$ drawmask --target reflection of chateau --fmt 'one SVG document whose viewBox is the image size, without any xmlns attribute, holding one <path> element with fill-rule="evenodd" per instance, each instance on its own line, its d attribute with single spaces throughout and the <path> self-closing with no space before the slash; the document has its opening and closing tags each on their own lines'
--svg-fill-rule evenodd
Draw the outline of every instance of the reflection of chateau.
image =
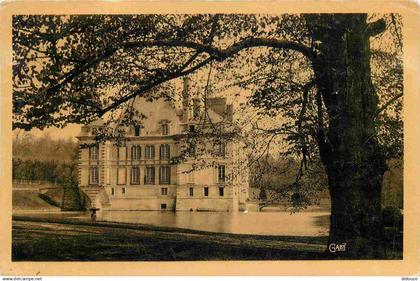
<svg viewBox="0 0 420 281">
<path fill-rule="evenodd" d="M 225 98 L 210 98 L 206 99 L 207 113 L 203 109 L 204 105 L 198 97 L 192 98 L 188 79 L 184 79 L 182 109 L 177 109 L 172 102 L 161 99 L 149 102 L 139 98 L 135 101 L 135 108 L 147 117 L 131 128 L 125 128 L 128 140 L 124 146 L 118 147 L 110 142 L 80 149 L 79 158 L 79 186 L 90 198 L 92 207 L 115 210 L 158 210 L 237 211 L 244 208 L 248 195 L 248 174 L 246 169 L 238 163 L 245 163 L 237 143 L 224 141 L 196 145 L 205 147 L 206 153 L 200 156 L 208 165 L 193 169 L 193 165 L 199 163 L 190 156 L 178 163 L 172 160 L 186 151 L 185 146 L 190 152 L 192 148 L 186 145 L 186 134 L 196 132 L 208 128 L 209 124 L 229 124 L 233 116 L 233 105 L 228 105 Z M 100 125 L 100 120 L 83 127 L 78 137 L 80 144 L 94 144 L 92 133 L 92 129 Z"/>
</svg>

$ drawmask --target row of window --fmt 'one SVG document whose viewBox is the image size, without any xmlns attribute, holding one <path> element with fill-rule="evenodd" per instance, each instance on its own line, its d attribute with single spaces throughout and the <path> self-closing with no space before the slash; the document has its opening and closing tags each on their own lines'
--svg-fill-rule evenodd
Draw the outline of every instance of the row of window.
<svg viewBox="0 0 420 281">
<path fill-rule="evenodd" d="M 170 144 L 162 144 L 159 148 L 159 160 L 170 160 Z M 135 145 L 131 147 L 131 159 L 136 160 L 141 159 L 142 153 L 142 149 L 140 145 Z M 144 150 L 145 154 L 145 159 L 155 159 L 155 145 L 146 145 Z M 89 147 L 89 160 L 99 160 L 99 150 L 98 146 Z M 117 150 L 117 159 L 126 160 L 126 147 L 119 147 Z"/>
<path fill-rule="evenodd" d="M 204 187 L 203 190 L 203 196 L 208 197 L 209 195 L 209 187 Z M 188 196 L 193 197 L 194 197 L 194 187 L 190 187 L 188 191 Z M 224 195 L 224 187 L 220 187 L 219 186 L 218 191 L 219 196 L 223 197 Z M 164 196 L 168 195 L 168 188 L 161 188 L 161 195 L 165 195 Z M 126 188 L 124 187 L 121 189 L 121 193 L 124 195 L 126 192 Z M 111 188 L 111 195 L 115 195 L 115 189 L 113 188 Z"/>
<path fill-rule="evenodd" d="M 159 146 L 159 160 L 169 160 L 171 156 L 170 148 L 170 144 L 163 144 Z M 146 145 L 144 148 L 144 158 L 148 160 L 155 159 L 155 145 Z M 142 158 L 142 147 L 139 145 L 131 146 L 131 159 L 138 160 Z M 99 160 L 99 151 L 98 146 L 89 147 L 89 160 Z M 119 147 L 117 150 L 117 159 L 124 160 L 126 159 L 126 147 Z M 225 144 L 222 143 L 217 145 L 216 151 L 216 155 L 221 156 L 225 156 L 226 152 Z M 192 144 L 190 147 L 190 153 L 194 154 L 195 147 Z"/>
<path fill-rule="evenodd" d="M 159 184 L 170 184 L 171 180 L 171 171 L 170 166 L 159 166 Z M 144 184 L 155 184 L 155 166 L 146 166 L 144 181 Z M 90 171 L 89 184 L 99 184 L 99 168 L 96 166 L 90 167 Z M 140 166 L 132 166 L 131 169 L 131 184 L 140 184 Z M 117 184 L 121 185 L 126 184 L 126 167 L 119 167 L 117 173 Z M 219 165 L 217 168 L 218 172 L 218 176 L 217 178 L 219 183 L 222 183 L 226 181 L 225 165 Z"/>
<path fill-rule="evenodd" d="M 159 184 L 171 184 L 171 171 L 170 166 L 160 166 L 159 169 Z M 145 171 L 144 184 L 151 184 L 151 185 L 155 184 L 155 167 L 151 166 L 147 166 Z M 131 168 L 131 179 L 130 183 L 133 185 L 137 185 L 140 184 L 140 166 L 135 166 Z M 99 168 L 95 166 L 96 167 L 90 167 L 89 184 L 93 185 L 99 183 Z M 117 184 L 122 185 L 126 184 L 126 167 L 122 167 L 117 169 Z"/>
<path fill-rule="evenodd" d="M 161 195 L 168 195 L 168 188 L 161 188 Z M 126 189 L 127 188 L 123 187 L 121 189 L 121 194 L 124 195 L 126 194 Z M 115 195 L 115 188 L 111 188 L 111 195 Z"/>
<path fill-rule="evenodd" d="M 209 195 L 209 187 L 204 187 L 203 190 L 203 196 L 208 197 Z M 195 196 L 194 195 L 194 187 L 189 187 L 188 194 L 191 197 Z M 218 192 L 219 190 L 219 196 L 224 196 L 224 187 L 219 187 Z"/>
<path fill-rule="evenodd" d="M 170 146 L 167 144 L 161 144 L 159 148 L 159 159 L 162 160 L 169 160 L 170 158 Z M 140 145 L 136 145 L 131 147 L 131 159 L 136 160 L 141 159 L 142 151 L 141 147 Z M 155 147 L 152 145 L 146 145 L 145 148 L 145 159 L 154 159 L 155 157 Z"/>
<path fill-rule="evenodd" d="M 160 131 L 162 135 L 169 135 L 169 124 L 165 123 L 164 123 L 160 125 Z M 141 136 L 142 127 L 141 125 L 138 125 L 134 126 L 134 136 Z"/>
</svg>

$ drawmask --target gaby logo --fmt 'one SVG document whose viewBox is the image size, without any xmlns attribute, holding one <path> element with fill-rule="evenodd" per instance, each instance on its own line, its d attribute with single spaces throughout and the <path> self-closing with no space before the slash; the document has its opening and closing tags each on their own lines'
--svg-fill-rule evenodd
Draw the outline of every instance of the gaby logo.
<svg viewBox="0 0 420 281">
<path fill-rule="evenodd" d="M 329 251 L 333 253 L 338 252 L 342 252 L 346 251 L 346 243 L 337 244 L 333 243 L 331 243 L 328 248 L 329 248 Z"/>
</svg>

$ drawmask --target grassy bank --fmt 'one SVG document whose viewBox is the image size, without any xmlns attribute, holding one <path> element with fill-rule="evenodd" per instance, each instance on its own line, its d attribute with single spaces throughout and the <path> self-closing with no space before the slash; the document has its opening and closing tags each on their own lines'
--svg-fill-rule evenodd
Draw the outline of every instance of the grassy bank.
<svg viewBox="0 0 420 281">
<path fill-rule="evenodd" d="M 76 222 L 72 221 L 56 222 L 46 219 L 15 217 L 13 223 L 13 238 L 12 257 L 14 261 L 104 261 L 108 260 L 129 261 L 222 260 L 273 260 L 296 259 L 320 259 L 326 243 L 326 237 L 290 237 L 224 234 L 140 225 L 101 223 L 93 225 L 87 222 Z"/>
<path fill-rule="evenodd" d="M 270 236 L 217 233 L 186 229 L 137 224 L 123 223 L 99 222 L 95 223 L 69 218 L 45 218 L 22 216 L 13 216 L 13 234 L 12 257 L 13 261 L 183 261 L 206 260 L 309 260 L 324 259 L 323 251 L 326 247 L 328 237 L 298 236 Z M 402 248 L 391 246 L 388 242 L 387 259 L 402 259 Z"/>
</svg>

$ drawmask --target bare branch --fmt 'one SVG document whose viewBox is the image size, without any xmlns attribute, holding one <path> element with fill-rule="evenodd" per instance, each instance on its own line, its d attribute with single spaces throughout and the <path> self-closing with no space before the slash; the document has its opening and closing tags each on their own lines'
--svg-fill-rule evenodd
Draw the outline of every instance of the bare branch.
<svg viewBox="0 0 420 281">
<path fill-rule="evenodd" d="M 154 81 L 150 83 L 140 87 L 138 90 L 131 94 L 121 98 L 105 108 L 99 111 L 98 112 L 98 117 L 102 117 L 106 113 L 111 110 L 117 107 L 121 104 L 124 103 L 132 98 L 140 95 L 146 92 L 163 83 L 189 74 L 202 67 L 207 64 L 215 58 L 210 57 L 205 60 L 201 62 L 187 70 L 183 71 L 179 71 L 171 73 L 166 74 L 165 76 L 159 77 Z"/>
<path fill-rule="evenodd" d="M 385 109 L 400 98 L 403 97 L 403 93 L 399 93 L 401 94 L 397 95 L 388 101 L 382 106 L 377 110 L 376 115 L 379 115 L 382 111 L 387 110 Z"/>
<path fill-rule="evenodd" d="M 296 42 L 285 40 L 280 40 L 269 38 L 248 38 L 236 43 L 225 49 L 219 49 L 210 45 L 207 45 L 195 42 L 187 41 L 172 40 L 164 41 L 166 40 L 152 41 L 135 41 L 123 43 L 121 47 L 127 48 L 146 47 L 182 47 L 191 48 L 201 52 L 207 53 L 219 61 L 222 61 L 236 54 L 240 51 L 244 49 L 258 47 L 270 47 L 280 49 L 286 49 L 298 51 L 307 57 L 308 59 L 313 60 L 316 58 L 316 53 L 311 48 Z"/>
</svg>

